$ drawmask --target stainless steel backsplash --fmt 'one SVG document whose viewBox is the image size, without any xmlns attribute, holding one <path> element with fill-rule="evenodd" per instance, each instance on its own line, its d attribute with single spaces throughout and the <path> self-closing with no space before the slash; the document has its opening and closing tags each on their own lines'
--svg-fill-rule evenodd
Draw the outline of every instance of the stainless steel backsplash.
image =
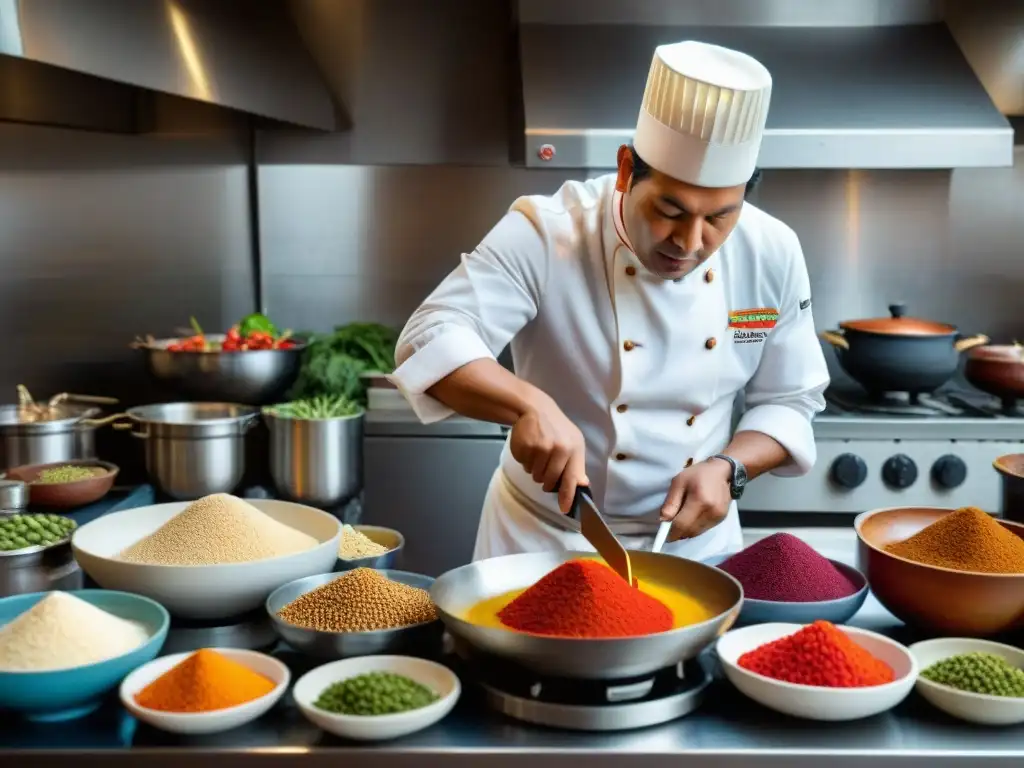
<svg viewBox="0 0 1024 768">
<path fill-rule="evenodd" d="M 844 319 L 885 314 L 890 303 L 904 300 L 913 314 L 958 324 L 967 332 L 986 332 L 996 339 L 1024 338 L 1019 298 L 1024 292 L 1024 147 L 1013 169 L 896 172 L 774 171 L 766 173 L 752 201 L 791 225 L 800 235 L 811 276 L 817 325 L 824 329 Z M 410 166 L 269 165 L 259 172 L 265 308 L 287 326 L 320 329 L 359 318 L 399 324 L 479 240 L 519 194 L 553 192 L 565 177 L 557 172 L 502 168 Z"/>
</svg>

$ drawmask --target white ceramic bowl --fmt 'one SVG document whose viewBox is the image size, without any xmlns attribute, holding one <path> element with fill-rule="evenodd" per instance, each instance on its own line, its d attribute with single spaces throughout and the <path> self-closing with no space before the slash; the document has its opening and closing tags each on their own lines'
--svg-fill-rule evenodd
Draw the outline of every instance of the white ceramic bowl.
<svg viewBox="0 0 1024 768">
<path fill-rule="evenodd" d="M 902 645 L 881 635 L 862 629 L 844 626 L 838 627 L 859 645 L 892 667 L 896 679 L 889 684 L 860 688 L 836 688 L 799 685 L 776 680 L 741 668 L 737 662 L 741 655 L 763 645 L 800 631 L 802 624 L 771 623 L 751 626 L 728 632 L 717 641 L 716 650 L 726 676 L 732 684 L 746 696 L 771 709 L 800 718 L 824 721 L 844 721 L 868 717 L 887 711 L 901 702 L 910 693 L 918 674 L 918 666 L 912 654 Z"/>
<path fill-rule="evenodd" d="M 157 529 L 188 506 L 190 502 L 178 502 L 149 506 L 105 515 L 77 529 L 72 538 L 72 550 L 82 570 L 104 588 L 141 594 L 159 602 L 174 616 L 195 619 L 222 619 L 260 608 L 273 589 L 300 578 L 331 571 L 336 561 L 342 526 L 331 514 L 300 504 L 274 500 L 245 500 L 280 523 L 306 533 L 320 542 L 319 546 L 301 553 L 246 563 L 193 566 L 149 565 L 125 562 L 116 558 L 119 553 Z"/>
<path fill-rule="evenodd" d="M 444 718 L 456 704 L 461 691 L 460 681 L 453 672 L 441 664 L 413 657 L 383 655 L 352 658 L 334 662 L 315 668 L 299 679 L 294 688 L 293 695 L 299 709 L 310 722 L 329 733 L 352 740 L 375 741 L 398 738 L 429 727 Z M 313 706 L 322 691 L 330 685 L 359 675 L 376 671 L 388 672 L 405 676 L 428 687 L 439 695 L 439 699 L 425 707 L 407 712 L 376 716 L 361 716 L 333 714 Z"/>
<path fill-rule="evenodd" d="M 135 718 L 163 731 L 180 734 L 210 734 L 229 730 L 248 723 L 263 715 L 275 705 L 288 688 L 291 678 L 288 668 L 280 661 L 264 654 L 248 650 L 215 648 L 217 652 L 245 666 L 276 683 L 274 690 L 259 698 L 234 707 L 203 713 L 172 713 L 141 707 L 135 702 L 135 695 L 152 682 L 192 654 L 192 652 L 180 653 L 158 658 L 140 667 L 125 678 L 120 687 L 119 693 L 122 704 Z"/>
<path fill-rule="evenodd" d="M 1011 725 L 1024 723 L 1024 698 L 1016 698 L 979 694 L 963 691 L 919 677 L 916 684 L 917 691 L 934 706 L 957 718 L 974 723 L 986 725 Z M 999 655 L 1018 668 L 1024 668 L 1024 651 L 1008 645 L 984 640 L 963 638 L 941 638 L 919 642 L 909 647 L 921 671 L 933 664 L 950 657 L 973 652 L 984 652 Z"/>
</svg>

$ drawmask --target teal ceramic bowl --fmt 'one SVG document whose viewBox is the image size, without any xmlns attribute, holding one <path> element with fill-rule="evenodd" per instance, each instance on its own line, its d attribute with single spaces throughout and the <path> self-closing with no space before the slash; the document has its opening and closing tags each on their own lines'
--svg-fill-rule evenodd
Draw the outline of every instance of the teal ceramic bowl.
<svg viewBox="0 0 1024 768">
<path fill-rule="evenodd" d="M 776 623 L 808 624 L 818 620 L 824 620 L 834 624 L 846 624 L 862 607 L 869 593 L 867 579 L 856 569 L 837 560 L 829 560 L 833 565 L 859 587 L 858 591 L 849 596 L 833 600 L 812 602 L 783 602 L 752 599 L 744 596 L 740 614 L 735 626 L 748 626 L 753 624 Z M 735 553 L 731 553 L 705 559 L 703 563 L 716 567 Z"/>
<path fill-rule="evenodd" d="M 99 662 L 82 666 L 50 671 L 0 671 L 0 709 L 15 711 L 32 720 L 45 721 L 69 720 L 88 714 L 99 707 L 105 694 L 116 688 L 131 671 L 156 657 L 164 644 L 171 619 L 165 608 L 149 598 L 125 592 L 101 590 L 76 590 L 68 593 L 116 616 L 141 623 L 150 630 L 149 640 L 129 653 Z M 0 599 L 0 627 L 5 626 L 50 593 L 39 592 Z"/>
</svg>

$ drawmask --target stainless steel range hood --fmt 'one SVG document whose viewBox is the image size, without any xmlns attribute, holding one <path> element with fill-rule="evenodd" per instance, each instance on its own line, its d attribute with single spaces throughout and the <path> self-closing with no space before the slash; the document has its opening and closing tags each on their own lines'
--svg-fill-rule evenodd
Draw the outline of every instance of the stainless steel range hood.
<svg viewBox="0 0 1024 768">
<path fill-rule="evenodd" d="M 341 117 L 310 55 L 306 51 L 284 3 L 233 0 L 0 0 L 0 109 L 0 118 L 108 130 L 131 130 L 134 96 L 141 92 L 170 94 L 297 126 L 334 131 Z"/>
<path fill-rule="evenodd" d="M 1007 119 L 998 111 L 943 23 L 897 26 L 794 27 L 790 26 L 681 26 L 647 24 L 641 25 L 606 24 L 521 23 L 519 28 L 527 166 L 603 169 L 614 168 L 617 147 L 631 139 L 652 52 L 658 44 L 697 38 L 747 52 L 763 62 L 773 75 L 772 101 L 759 162 L 762 168 L 939 168 L 1012 166 L 1013 131 Z"/>
</svg>

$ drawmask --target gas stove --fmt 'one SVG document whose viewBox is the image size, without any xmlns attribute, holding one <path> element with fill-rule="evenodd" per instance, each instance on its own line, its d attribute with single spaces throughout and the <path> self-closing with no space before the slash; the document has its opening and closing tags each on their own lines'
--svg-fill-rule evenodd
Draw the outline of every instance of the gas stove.
<svg viewBox="0 0 1024 768">
<path fill-rule="evenodd" d="M 513 719 L 547 727 L 583 731 L 621 731 L 661 724 L 687 715 L 698 707 L 711 680 L 708 660 L 690 660 L 642 677 L 618 680 L 582 680 L 561 678 L 535 673 L 513 662 L 484 656 L 461 647 L 453 658 L 455 665 L 478 683 L 488 707 Z"/>
<path fill-rule="evenodd" d="M 800 478 L 763 477 L 751 483 L 740 505 L 744 512 L 814 512 L 857 513 L 870 509 L 894 506 L 976 506 L 991 512 L 1000 512 L 1000 482 L 991 462 L 1000 456 L 1024 451 L 1024 412 L 1013 402 L 1005 402 L 957 382 L 932 394 L 915 397 L 895 393 L 876 399 L 854 385 L 832 386 L 826 393 L 827 408 L 813 423 L 819 459 L 809 474 Z"/>
</svg>

